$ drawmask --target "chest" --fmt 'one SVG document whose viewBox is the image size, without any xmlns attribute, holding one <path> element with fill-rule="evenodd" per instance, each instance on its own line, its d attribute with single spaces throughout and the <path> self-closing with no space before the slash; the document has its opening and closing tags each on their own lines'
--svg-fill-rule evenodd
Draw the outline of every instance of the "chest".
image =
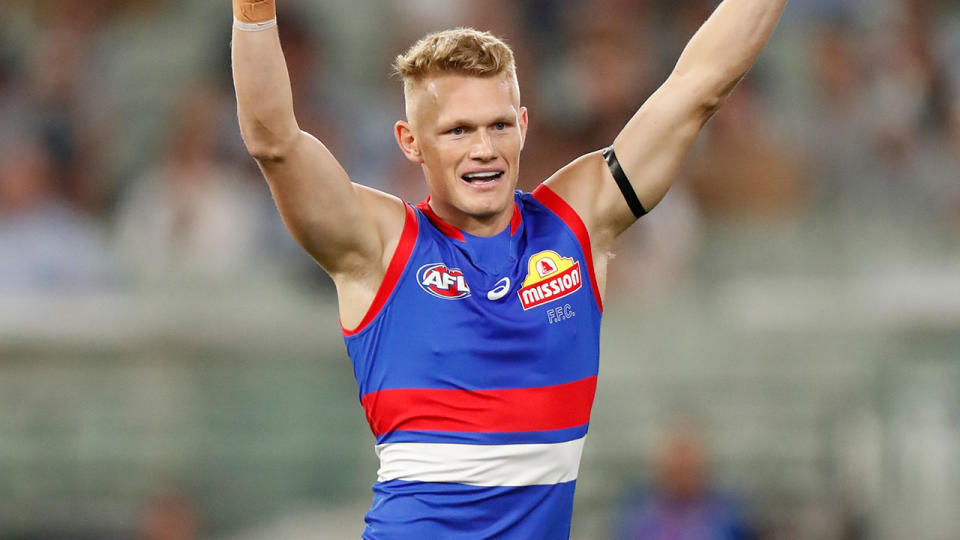
<svg viewBox="0 0 960 540">
<path fill-rule="evenodd" d="M 368 331 L 347 342 L 363 392 L 387 388 L 520 388 L 561 384 L 596 375 L 599 349 L 600 312 L 593 293 L 590 273 L 577 239 L 560 225 L 528 219 L 514 241 L 484 251 L 423 227 L 403 273 L 383 311 Z"/>
<path fill-rule="evenodd" d="M 414 252 L 399 291 L 405 305 L 416 306 L 418 312 L 451 325 L 478 326 L 475 333 L 480 337 L 499 337 L 519 332 L 528 336 L 575 319 L 582 312 L 581 318 L 591 318 L 591 287 L 582 254 L 575 242 L 559 232 L 551 235 L 529 236 L 520 240 L 513 250 L 493 251 L 428 237 Z"/>
</svg>

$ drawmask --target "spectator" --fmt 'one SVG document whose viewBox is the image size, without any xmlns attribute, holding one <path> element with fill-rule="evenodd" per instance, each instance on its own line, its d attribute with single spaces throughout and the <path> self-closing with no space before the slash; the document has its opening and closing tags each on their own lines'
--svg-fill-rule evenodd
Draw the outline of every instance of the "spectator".
<svg viewBox="0 0 960 540">
<path fill-rule="evenodd" d="M 72 291 L 104 287 L 112 281 L 112 263 L 103 234 L 92 221 L 58 197 L 54 188 L 58 181 L 56 170 L 50 151 L 40 143 L 30 140 L 18 140 L 7 144 L 0 144 L 0 291 L 36 293 Z"/>
<path fill-rule="evenodd" d="M 733 498 L 710 487 L 708 479 L 703 435 L 695 424 L 689 421 L 682 421 L 670 425 L 665 436 L 656 450 L 653 464 L 656 475 L 656 484 L 651 490 L 627 498 L 617 524 L 615 539 L 620 540 L 744 540 L 752 537 L 751 528 L 743 516 L 743 511 Z"/>
<path fill-rule="evenodd" d="M 807 190 L 799 159 L 789 148 L 775 137 L 755 87 L 745 82 L 731 96 L 721 112 L 713 120 L 704 138 L 705 148 L 694 156 L 689 172 L 695 197 L 705 215 L 712 217 L 760 217 L 769 219 L 797 213 L 802 208 Z M 742 159 L 747 154 L 752 159 Z"/>
<path fill-rule="evenodd" d="M 141 540 L 196 540 L 199 536 L 199 522 L 196 510 L 189 500 L 179 493 L 168 493 L 153 497 L 148 504 L 141 527 Z"/>
<path fill-rule="evenodd" d="M 218 93 L 208 86 L 194 86 L 185 91 L 172 117 L 173 123 L 161 161 L 132 186 L 120 202 L 118 208 L 117 237 L 119 252 L 136 280 L 145 283 L 173 283 L 198 279 L 206 282 L 246 276 L 251 270 L 262 270 L 266 264 L 254 264 L 259 252 L 258 241 L 264 233 L 265 216 L 247 178 L 218 161 L 215 151 L 216 117 Z"/>
</svg>

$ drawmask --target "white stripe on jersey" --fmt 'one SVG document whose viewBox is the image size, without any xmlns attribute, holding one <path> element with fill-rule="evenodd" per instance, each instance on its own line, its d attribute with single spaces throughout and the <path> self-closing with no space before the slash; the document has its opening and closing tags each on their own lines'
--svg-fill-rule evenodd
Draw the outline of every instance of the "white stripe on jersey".
<svg viewBox="0 0 960 540">
<path fill-rule="evenodd" d="M 576 480 L 585 437 L 577 439 L 560 443 L 542 444 L 515 444 L 493 445 L 433 443 L 386 443 L 374 447 L 381 462 L 377 481 L 382 482 L 393 480 L 455 483 L 480 486 L 511 486 L 550 485 Z"/>
</svg>

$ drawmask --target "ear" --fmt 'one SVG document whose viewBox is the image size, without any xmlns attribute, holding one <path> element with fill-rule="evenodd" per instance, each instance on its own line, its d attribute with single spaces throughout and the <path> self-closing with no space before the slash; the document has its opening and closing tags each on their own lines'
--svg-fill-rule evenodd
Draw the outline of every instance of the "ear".
<svg viewBox="0 0 960 540">
<path fill-rule="evenodd" d="M 413 163 L 422 164 L 424 160 L 410 124 L 405 121 L 398 121 L 395 125 L 395 137 L 400 148 L 406 158 Z"/>
<path fill-rule="evenodd" d="M 518 122 L 519 120 L 519 125 L 521 137 L 521 151 L 524 145 L 527 131 L 528 123 L 528 112 L 526 107 L 521 107 Z"/>
</svg>

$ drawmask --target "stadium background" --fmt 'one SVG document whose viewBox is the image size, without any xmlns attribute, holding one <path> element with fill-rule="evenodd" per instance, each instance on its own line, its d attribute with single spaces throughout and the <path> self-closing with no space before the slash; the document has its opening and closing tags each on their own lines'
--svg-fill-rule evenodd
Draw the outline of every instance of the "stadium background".
<svg viewBox="0 0 960 540">
<path fill-rule="evenodd" d="M 229 3 L 191 0 L 5 0 L 0 21 L 0 539 L 148 537 L 149 530 L 215 539 L 357 537 L 377 464 L 337 325 L 334 293 L 326 277 L 288 239 L 238 133 L 229 70 Z M 599 388 L 577 493 L 573 538 L 610 538 L 623 495 L 653 477 L 649 457 L 663 426 L 677 414 L 694 415 L 705 428 L 713 484 L 742 498 L 762 538 L 960 538 L 960 244 L 960 5 L 950 0 L 795 0 L 758 64 L 699 140 L 678 183 L 660 207 L 622 238 L 611 272 Z M 402 160 L 389 130 L 402 111 L 401 91 L 387 69 L 393 55 L 428 30 L 464 24 L 495 31 L 514 45 L 531 125 L 520 184 L 526 190 L 578 154 L 604 146 L 668 72 L 685 42 L 716 2 L 703 0 L 336 1 L 281 1 L 281 33 L 293 75 L 299 121 L 333 148 L 355 180 L 418 201 L 424 196 L 418 169 Z"/>
</svg>

